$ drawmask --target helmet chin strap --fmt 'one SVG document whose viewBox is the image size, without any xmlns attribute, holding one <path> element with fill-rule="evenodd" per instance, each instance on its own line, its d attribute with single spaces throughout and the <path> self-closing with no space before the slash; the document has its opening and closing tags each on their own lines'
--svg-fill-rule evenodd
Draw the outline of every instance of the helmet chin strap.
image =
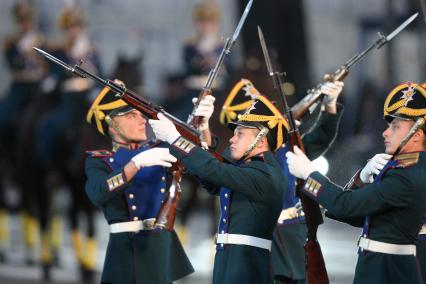
<svg viewBox="0 0 426 284">
<path fill-rule="evenodd" d="M 398 147 L 393 155 L 395 156 L 399 154 L 403 148 L 413 136 L 417 131 L 419 129 L 425 125 L 425 118 L 423 117 L 419 117 L 412 126 L 409 131 L 404 138 L 403 138 Z"/>
<path fill-rule="evenodd" d="M 240 160 L 241 161 L 245 160 L 247 157 L 257 145 L 260 140 L 264 137 L 266 136 L 269 131 L 269 129 L 265 127 L 263 127 L 256 136 L 253 141 L 244 154 Z"/>
</svg>

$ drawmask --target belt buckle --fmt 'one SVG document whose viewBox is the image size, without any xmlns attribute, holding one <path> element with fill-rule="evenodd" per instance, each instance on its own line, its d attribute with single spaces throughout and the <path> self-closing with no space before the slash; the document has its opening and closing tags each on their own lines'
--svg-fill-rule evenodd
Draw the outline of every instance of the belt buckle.
<svg viewBox="0 0 426 284">
<path fill-rule="evenodd" d="M 155 225 L 156 218 L 151 218 L 143 220 L 142 219 L 143 228 L 141 229 L 146 230 L 150 230 L 154 229 L 154 225 Z"/>
</svg>

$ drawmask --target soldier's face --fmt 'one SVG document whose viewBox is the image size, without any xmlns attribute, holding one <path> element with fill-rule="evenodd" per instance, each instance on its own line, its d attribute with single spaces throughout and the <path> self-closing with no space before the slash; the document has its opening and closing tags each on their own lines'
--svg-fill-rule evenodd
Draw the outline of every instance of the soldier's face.
<svg viewBox="0 0 426 284">
<path fill-rule="evenodd" d="M 407 134 L 414 123 L 413 121 L 409 120 L 403 120 L 398 118 L 394 118 L 391 123 L 388 124 L 388 128 L 383 132 L 385 151 L 388 154 L 394 154 L 399 146 L 401 141 Z M 406 148 L 410 145 L 407 143 Z"/>
<path fill-rule="evenodd" d="M 231 158 L 235 160 L 240 160 L 243 156 L 244 154 L 255 138 L 259 131 L 258 129 L 245 128 L 241 126 L 237 126 L 234 131 L 234 134 L 229 141 L 230 143 L 230 148 Z"/>
<path fill-rule="evenodd" d="M 141 142 L 147 139 L 146 132 L 146 120 L 139 111 L 134 110 L 124 115 L 116 116 L 113 118 L 116 124 L 120 131 L 119 135 L 123 135 L 125 139 L 124 140 L 132 141 L 137 142 Z"/>
</svg>

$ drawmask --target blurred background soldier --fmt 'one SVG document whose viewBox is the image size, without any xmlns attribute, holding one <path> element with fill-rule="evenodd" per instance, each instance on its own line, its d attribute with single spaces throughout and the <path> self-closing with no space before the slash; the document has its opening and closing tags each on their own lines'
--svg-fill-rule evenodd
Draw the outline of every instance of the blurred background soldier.
<svg viewBox="0 0 426 284">
<path fill-rule="evenodd" d="M 192 99 L 198 97 L 201 91 L 207 82 L 208 76 L 210 72 L 214 67 L 219 57 L 224 45 L 224 40 L 221 36 L 221 32 L 222 14 L 219 6 L 215 0 L 205 0 L 196 4 L 192 14 L 195 33 L 185 44 L 183 48 L 184 82 L 185 90 L 180 98 L 175 100 L 169 112 L 185 122 L 193 107 Z M 215 199 L 202 191 L 198 191 L 199 183 L 191 176 L 185 175 L 182 180 L 182 198 L 180 204 L 181 212 L 179 220 L 182 226 L 177 227 L 179 234 L 184 242 L 187 241 L 185 228 L 190 214 L 202 203 L 206 203 L 209 209 L 207 212 L 211 218 L 211 236 L 216 230 Z M 227 84 L 230 68 L 229 58 L 227 58 L 224 63 L 212 87 L 214 97 L 218 100 L 222 100 L 223 92 Z M 217 121 L 212 121 L 210 126 L 213 133 L 215 132 Z"/>
<path fill-rule="evenodd" d="M 4 53 L 11 78 L 10 85 L 6 95 L 0 102 L 0 172 L 0 261 L 3 260 L 2 252 L 8 237 L 8 228 L 5 208 L 3 188 L 5 184 L 4 177 L 9 176 L 10 181 L 16 184 L 19 175 L 18 171 L 17 162 L 18 142 L 20 130 L 22 125 L 22 118 L 25 114 L 28 105 L 38 98 L 40 91 L 40 84 L 46 73 L 46 66 L 44 61 L 32 51 L 32 46 L 43 46 L 45 42 L 43 35 L 38 31 L 37 26 L 36 11 L 30 1 L 18 1 L 13 5 L 11 13 L 16 23 L 16 33 L 5 40 L 4 47 Z M 29 248 L 28 252 L 32 253 L 37 237 L 37 223 L 35 218 L 24 212 L 22 225 L 25 245 Z M 30 264 L 34 262 L 34 255 L 29 253 L 27 260 Z"/>
<path fill-rule="evenodd" d="M 45 279 L 50 279 L 50 269 L 53 264 L 58 264 L 58 252 L 60 244 L 60 231 L 62 227 L 60 221 L 59 214 L 62 209 L 55 201 L 55 197 L 59 188 L 69 189 L 72 197 L 70 207 L 71 239 L 83 278 L 93 278 L 93 271 L 95 267 L 96 243 L 94 237 L 93 208 L 84 195 L 84 172 L 83 168 L 84 156 L 82 148 L 88 138 L 82 135 L 85 126 L 84 119 L 84 110 L 90 106 L 90 95 L 94 85 L 92 80 L 81 78 L 76 78 L 67 73 L 64 69 L 54 64 L 49 64 L 49 74 L 43 83 L 44 91 L 49 94 L 34 107 L 35 113 L 25 126 L 30 134 L 25 138 L 26 144 L 23 148 L 28 155 L 24 156 L 23 160 L 28 157 L 33 157 L 30 163 L 22 161 L 22 166 L 32 175 L 25 178 L 26 184 L 22 187 L 27 188 L 36 187 L 33 191 L 25 195 L 29 208 L 36 208 L 32 211 L 39 211 L 41 232 L 41 260 Z M 58 58 L 71 65 L 75 65 L 84 59 L 84 67 L 94 73 L 99 75 L 100 67 L 97 52 L 90 41 L 86 29 L 83 11 L 78 7 L 66 6 L 59 15 L 57 22 L 64 38 L 60 41 L 48 44 L 48 50 Z M 78 211 L 83 211 L 87 221 L 87 238 L 83 238 L 78 229 Z"/>
</svg>

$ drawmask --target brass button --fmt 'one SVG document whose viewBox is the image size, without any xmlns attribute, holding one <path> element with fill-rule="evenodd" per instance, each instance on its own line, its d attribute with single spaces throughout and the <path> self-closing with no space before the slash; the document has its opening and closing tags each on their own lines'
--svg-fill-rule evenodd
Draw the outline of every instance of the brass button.
<svg viewBox="0 0 426 284">
<path fill-rule="evenodd" d="M 129 199 L 134 199 L 134 194 L 129 194 Z"/>
<path fill-rule="evenodd" d="M 133 219 L 134 221 L 138 221 L 140 219 L 138 217 L 134 217 Z"/>
<path fill-rule="evenodd" d="M 228 193 L 225 193 L 224 196 L 226 198 L 228 198 Z"/>
<path fill-rule="evenodd" d="M 136 206 L 134 205 L 132 205 L 131 208 L 134 212 L 136 210 Z"/>
<path fill-rule="evenodd" d="M 160 191 L 161 193 L 165 193 L 165 189 L 163 188 L 161 188 Z"/>
</svg>

